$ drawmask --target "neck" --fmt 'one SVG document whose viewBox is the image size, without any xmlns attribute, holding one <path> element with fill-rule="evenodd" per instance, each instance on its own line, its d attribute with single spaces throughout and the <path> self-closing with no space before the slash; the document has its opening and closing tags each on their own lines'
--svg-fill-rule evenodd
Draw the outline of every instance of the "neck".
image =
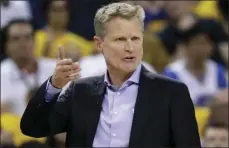
<svg viewBox="0 0 229 148">
<path fill-rule="evenodd" d="M 206 66 L 205 63 L 205 61 L 201 61 L 187 60 L 187 69 L 196 76 L 199 76 L 204 75 Z"/>
<path fill-rule="evenodd" d="M 124 82 L 131 76 L 133 72 L 125 73 L 126 72 L 121 72 L 121 71 L 116 69 L 108 68 L 109 77 L 112 84 L 113 85 L 119 87 L 121 87 Z"/>
<path fill-rule="evenodd" d="M 37 64 L 36 60 L 15 60 L 16 64 L 21 71 L 24 71 L 28 73 L 33 73 L 37 71 Z"/>
<path fill-rule="evenodd" d="M 50 25 L 52 24 L 48 25 L 48 29 L 52 32 L 56 34 L 62 34 L 66 32 L 66 31 L 65 27 L 61 27 L 57 25 Z"/>
</svg>

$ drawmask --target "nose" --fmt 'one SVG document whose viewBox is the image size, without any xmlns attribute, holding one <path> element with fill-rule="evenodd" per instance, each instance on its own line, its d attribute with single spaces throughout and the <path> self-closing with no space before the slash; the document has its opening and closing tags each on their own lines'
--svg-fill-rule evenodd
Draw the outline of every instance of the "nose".
<svg viewBox="0 0 229 148">
<path fill-rule="evenodd" d="M 133 43 L 131 39 L 128 39 L 126 42 L 125 47 L 125 51 L 129 52 L 133 52 L 134 47 L 133 49 Z"/>
</svg>

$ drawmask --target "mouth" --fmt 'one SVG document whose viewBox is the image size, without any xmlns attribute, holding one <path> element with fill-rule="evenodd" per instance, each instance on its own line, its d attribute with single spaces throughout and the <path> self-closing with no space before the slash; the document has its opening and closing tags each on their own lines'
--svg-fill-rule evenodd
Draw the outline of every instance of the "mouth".
<svg viewBox="0 0 229 148">
<path fill-rule="evenodd" d="M 136 58 L 132 56 L 127 56 L 129 57 L 125 57 L 124 60 L 126 62 L 134 62 Z"/>
</svg>

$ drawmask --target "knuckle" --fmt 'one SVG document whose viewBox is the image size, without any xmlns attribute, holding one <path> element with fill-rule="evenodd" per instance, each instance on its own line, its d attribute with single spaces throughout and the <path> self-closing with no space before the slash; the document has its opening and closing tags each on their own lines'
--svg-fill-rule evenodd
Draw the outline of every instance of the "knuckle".
<svg viewBox="0 0 229 148">
<path fill-rule="evenodd" d="M 61 65 L 62 61 L 63 60 L 59 60 L 58 62 L 57 60 L 57 65 Z"/>
<path fill-rule="evenodd" d="M 59 66 L 57 66 L 56 69 L 56 71 L 60 71 L 61 67 Z"/>
</svg>

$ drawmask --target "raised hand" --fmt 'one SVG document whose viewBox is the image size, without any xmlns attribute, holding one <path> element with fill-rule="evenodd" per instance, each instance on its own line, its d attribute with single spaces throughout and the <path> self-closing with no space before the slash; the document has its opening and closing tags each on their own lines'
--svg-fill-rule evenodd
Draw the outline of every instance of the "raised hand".
<svg viewBox="0 0 229 148">
<path fill-rule="evenodd" d="M 73 62 L 71 59 L 66 59 L 65 56 L 65 52 L 63 47 L 61 46 L 59 46 L 58 54 L 58 58 L 55 70 L 53 75 L 51 79 L 51 82 L 54 87 L 58 88 L 62 88 L 70 81 L 74 79 L 78 79 L 80 76 L 80 66 L 78 62 L 74 63 Z"/>
</svg>

